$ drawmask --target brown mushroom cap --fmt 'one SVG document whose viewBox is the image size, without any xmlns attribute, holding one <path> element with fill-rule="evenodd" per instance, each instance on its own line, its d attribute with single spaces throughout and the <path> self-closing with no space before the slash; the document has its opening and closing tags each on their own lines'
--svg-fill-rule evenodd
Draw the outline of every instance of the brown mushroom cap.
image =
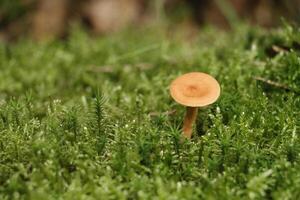
<svg viewBox="0 0 300 200">
<path fill-rule="evenodd" d="M 211 76 L 207 74 L 199 72 L 191 72 L 193 73 L 188 73 L 181 76 L 176 79 L 171 83 L 170 87 L 170 91 L 171 95 L 176 102 L 183 105 L 191 107 L 202 107 L 214 103 L 218 98 L 220 94 L 220 86 L 218 82 Z"/>
</svg>

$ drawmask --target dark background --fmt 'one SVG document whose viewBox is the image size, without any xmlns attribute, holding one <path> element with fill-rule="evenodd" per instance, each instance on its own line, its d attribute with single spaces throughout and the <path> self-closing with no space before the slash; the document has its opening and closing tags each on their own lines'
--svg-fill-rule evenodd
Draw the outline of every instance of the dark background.
<svg viewBox="0 0 300 200">
<path fill-rule="evenodd" d="M 190 28 L 201 30 L 202 25 L 214 25 L 224 29 L 230 29 L 232 23 L 239 21 L 247 22 L 253 24 L 263 26 L 267 28 L 276 27 L 283 19 L 292 23 L 299 23 L 300 19 L 300 0 L 0 0 L 0 40 L 13 41 L 21 37 L 28 36 L 38 40 L 42 40 L 50 38 L 62 38 L 67 37 L 72 25 L 77 24 L 85 28 L 93 34 L 106 34 L 124 29 L 129 27 L 134 28 L 153 23 L 164 23 L 185 28 Z"/>
</svg>

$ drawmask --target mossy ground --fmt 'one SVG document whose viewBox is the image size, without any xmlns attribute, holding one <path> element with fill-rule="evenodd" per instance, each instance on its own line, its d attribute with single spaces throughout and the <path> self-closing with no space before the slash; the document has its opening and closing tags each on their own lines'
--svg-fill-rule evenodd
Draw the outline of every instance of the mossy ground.
<svg viewBox="0 0 300 200">
<path fill-rule="evenodd" d="M 67 40 L 44 43 L 35 43 L 24 39 L 14 44 L 0 44 L 0 199 L 187 199 L 300 199 L 300 137 L 299 133 L 300 105 L 299 88 L 300 84 L 299 29 L 287 25 L 272 31 L 242 25 L 227 33 L 211 28 L 206 28 L 197 36 L 188 41 L 177 34 L 157 27 L 125 32 L 97 38 L 91 38 L 83 31 L 76 29 Z M 169 95 L 168 86 L 173 79 L 182 74 L 191 71 L 201 71 L 211 74 L 220 82 L 222 90 L 220 99 L 214 104 L 200 110 L 194 135 L 191 141 L 180 142 L 180 130 L 185 109 L 173 101 Z M 257 77 L 279 83 L 274 85 L 255 79 Z"/>
</svg>

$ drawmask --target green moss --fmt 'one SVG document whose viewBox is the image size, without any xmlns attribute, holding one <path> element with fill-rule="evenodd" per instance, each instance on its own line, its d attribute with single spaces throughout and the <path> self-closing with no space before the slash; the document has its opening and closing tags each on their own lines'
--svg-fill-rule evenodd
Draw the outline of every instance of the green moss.
<svg viewBox="0 0 300 200">
<path fill-rule="evenodd" d="M 235 30 L 225 33 L 215 29 L 207 28 L 189 42 L 161 27 L 121 33 L 99 38 L 89 38 L 83 31 L 75 30 L 67 41 L 56 41 L 39 44 L 24 40 L 12 45 L 0 44 L 0 199 L 186 199 L 260 199 L 264 198 L 285 199 L 298 199 L 300 195 L 300 141 L 299 132 L 300 100 L 299 96 L 300 62 L 298 44 L 295 35 L 299 35 L 299 30 L 287 25 L 276 30 L 267 31 L 242 25 Z M 195 134 L 191 141 L 180 142 L 182 119 L 185 109 L 170 98 L 168 88 L 171 81 L 180 74 L 192 71 L 203 71 L 215 76 L 221 84 L 222 93 L 220 98 L 215 104 L 200 110 Z M 287 86 L 288 90 L 253 78 L 259 77 Z M 276 45 L 286 50 L 273 51 L 271 45 Z M 167 114 L 173 110 L 177 110 L 177 114 Z"/>
</svg>

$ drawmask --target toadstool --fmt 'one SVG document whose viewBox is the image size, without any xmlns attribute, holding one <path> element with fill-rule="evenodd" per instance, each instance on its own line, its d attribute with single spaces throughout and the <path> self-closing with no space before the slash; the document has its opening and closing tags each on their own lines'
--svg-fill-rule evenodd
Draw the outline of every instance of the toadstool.
<svg viewBox="0 0 300 200">
<path fill-rule="evenodd" d="M 191 138 L 192 132 L 192 128 L 197 116 L 198 107 L 203 107 L 211 104 L 215 102 L 218 98 L 220 94 L 220 86 L 216 79 L 209 75 L 205 73 L 199 72 L 191 72 L 180 76 L 171 83 L 170 88 L 170 93 L 173 99 L 178 103 L 182 105 L 186 106 L 186 113 L 183 124 L 183 135 L 187 138 Z"/>
</svg>

